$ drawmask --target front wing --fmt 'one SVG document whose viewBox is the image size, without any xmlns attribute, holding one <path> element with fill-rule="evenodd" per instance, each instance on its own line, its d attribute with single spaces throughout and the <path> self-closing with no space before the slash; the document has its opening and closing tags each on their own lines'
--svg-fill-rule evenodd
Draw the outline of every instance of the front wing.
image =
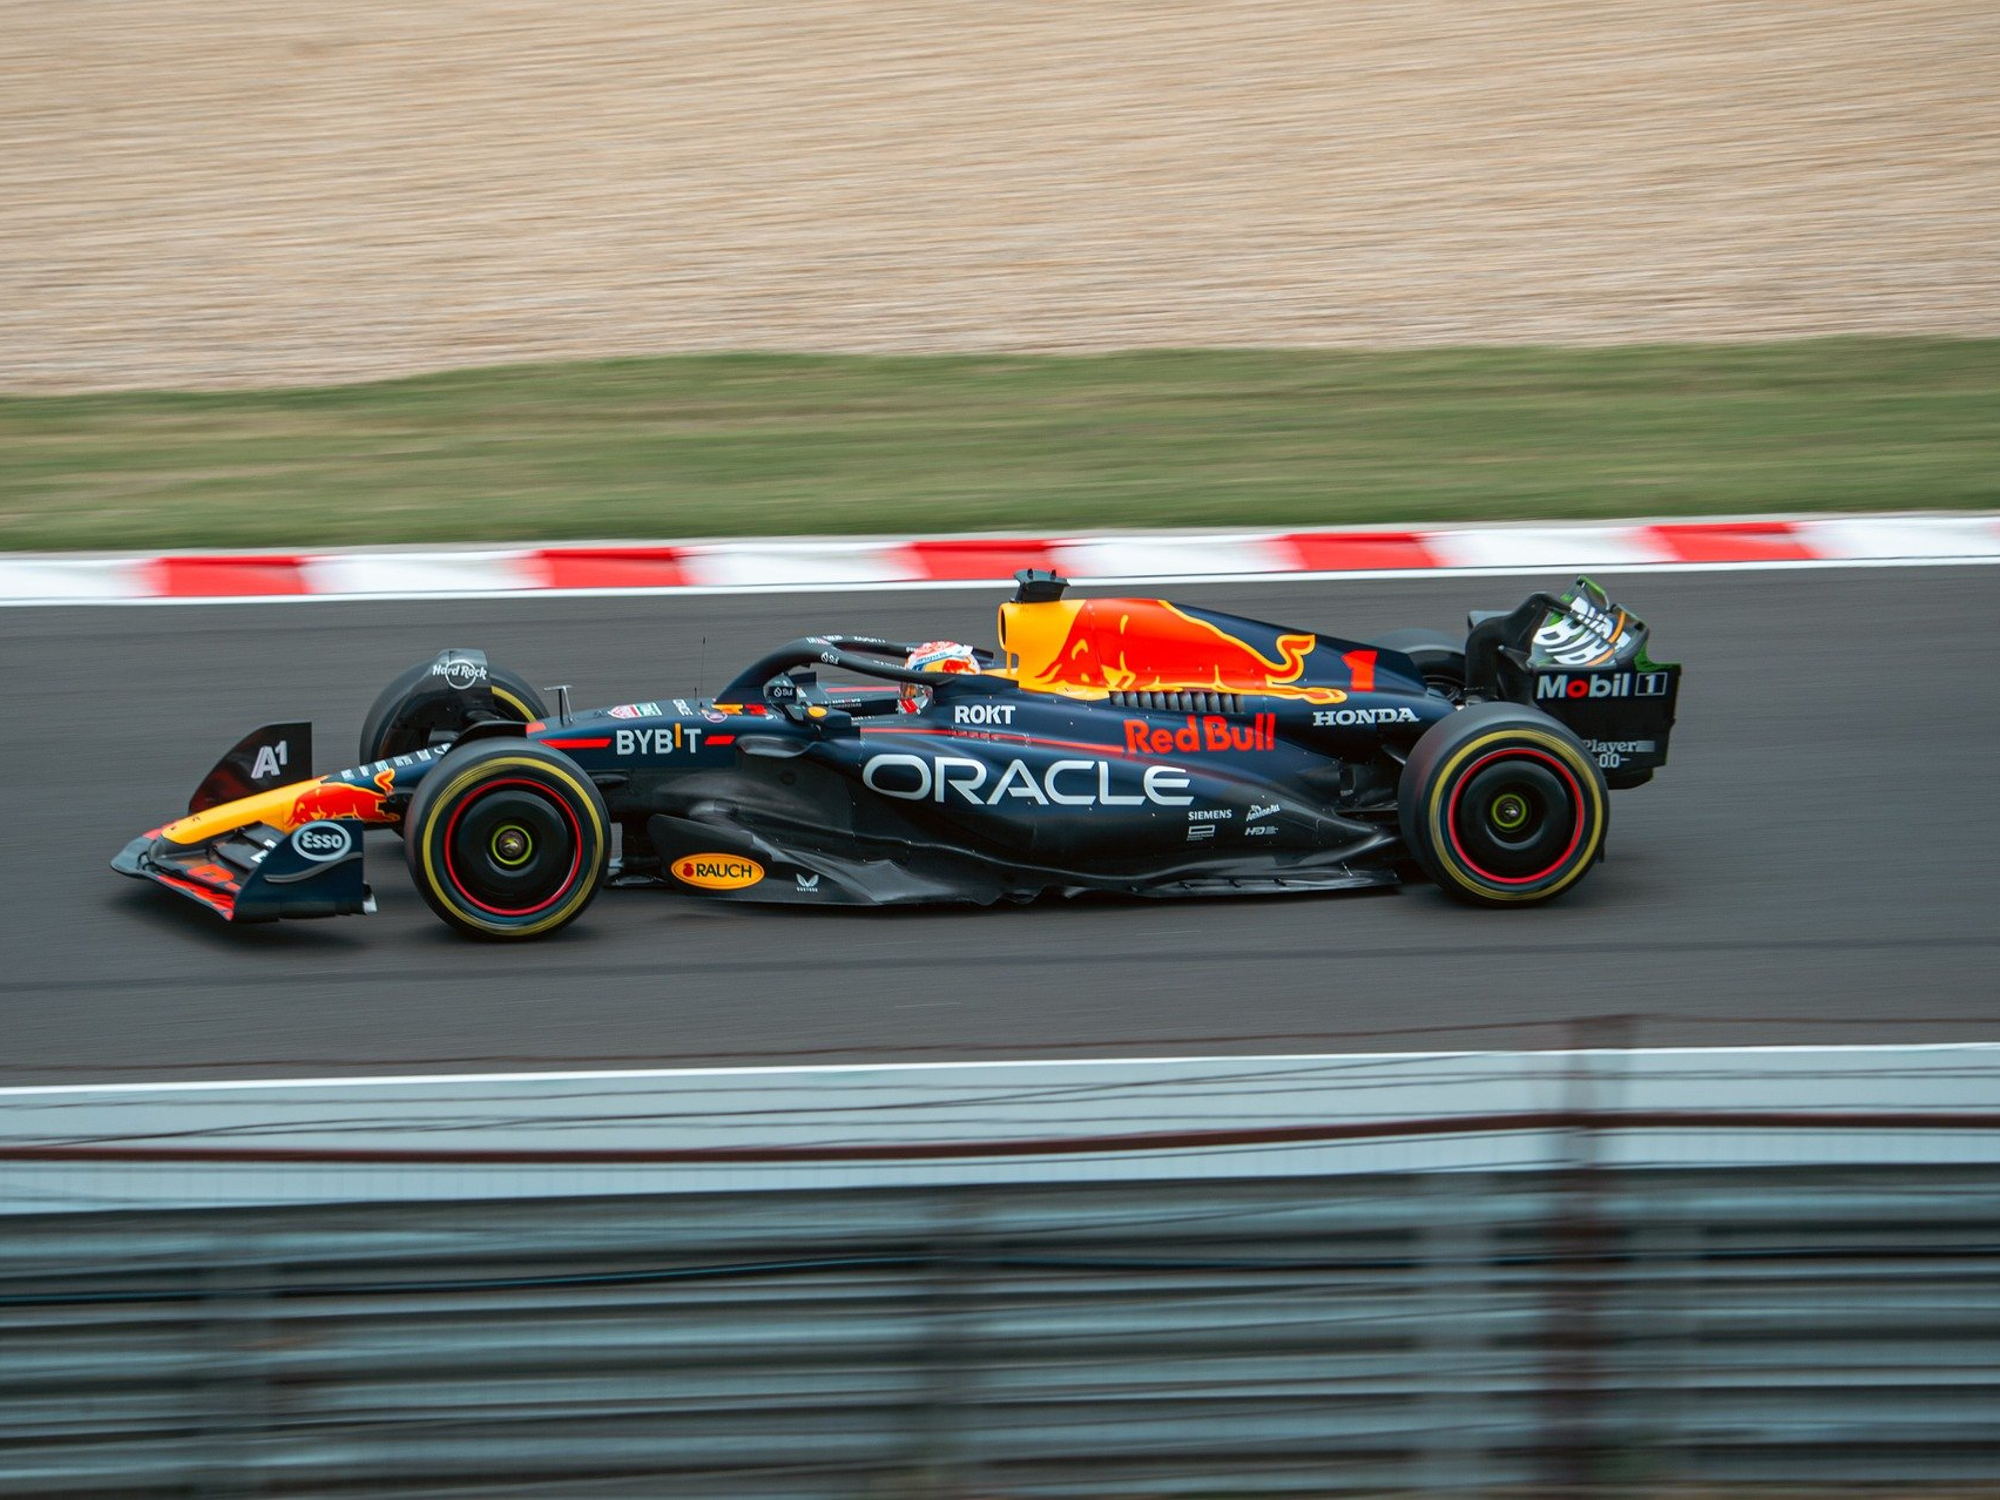
<svg viewBox="0 0 2000 1500">
<path fill-rule="evenodd" d="M 163 837 L 158 829 L 131 841 L 111 862 L 115 872 L 155 882 L 196 902 L 235 924 L 373 912 L 376 904 L 364 879 L 363 822 L 342 818 L 306 823 L 287 834 L 262 823 L 238 828 L 201 843 L 183 846 Z"/>
</svg>

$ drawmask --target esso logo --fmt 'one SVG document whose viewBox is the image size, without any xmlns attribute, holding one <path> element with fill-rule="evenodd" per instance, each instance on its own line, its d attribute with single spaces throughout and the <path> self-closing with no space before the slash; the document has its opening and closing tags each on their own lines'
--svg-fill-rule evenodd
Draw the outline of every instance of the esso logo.
<svg viewBox="0 0 2000 1500">
<path fill-rule="evenodd" d="M 339 860 L 351 852 L 354 842 L 352 833 L 342 824 L 331 822 L 317 822 L 300 827 L 292 836 L 292 843 L 297 852 L 309 861 L 327 863 Z"/>
</svg>

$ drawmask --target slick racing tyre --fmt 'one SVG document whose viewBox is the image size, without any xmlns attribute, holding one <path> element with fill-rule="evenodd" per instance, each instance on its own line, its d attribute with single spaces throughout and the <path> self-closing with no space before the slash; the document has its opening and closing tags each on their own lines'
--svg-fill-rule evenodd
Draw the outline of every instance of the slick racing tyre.
<svg viewBox="0 0 2000 1500">
<path fill-rule="evenodd" d="M 459 704 L 448 695 L 424 691 L 433 684 L 432 661 L 416 665 L 393 680 L 376 699 L 365 719 L 360 737 L 358 764 L 367 764 L 428 748 L 436 735 L 465 728 Z M 494 708 L 502 719 L 523 723 L 547 717 L 546 706 L 533 686 L 517 673 L 490 664 L 487 676 Z"/>
<path fill-rule="evenodd" d="M 1603 775 L 1571 730 L 1536 710 L 1503 702 L 1468 707 L 1433 726 L 1417 743 L 1401 774 L 1398 798 L 1401 829 L 1407 846 L 1436 885 L 1458 900 L 1483 905 L 1529 904 L 1554 898 L 1580 880 L 1603 849 L 1610 805 Z"/>
<path fill-rule="evenodd" d="M 419 783 L 405 822 L 405 855 L 415 883 L 429 905 L 449 926 L 470 937 L 506 941 L 544 937 L 574 920 L 592 901 L 605 875 L 609 852 L 609 820 L 602 797 L 588 777 L 568 757 L 535 743 L 511 739 L 485 739 L 449 752 Z"/>
</svg>

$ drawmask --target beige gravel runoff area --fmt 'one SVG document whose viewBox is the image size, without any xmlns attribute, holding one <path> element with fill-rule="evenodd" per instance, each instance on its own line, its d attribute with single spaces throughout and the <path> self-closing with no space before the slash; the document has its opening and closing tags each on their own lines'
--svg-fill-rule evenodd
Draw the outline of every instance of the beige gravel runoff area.
<svg viewBox="0 0 2000 1500">
<path fill-rule="evenodd" d="M 718 349 L 913 351 L 1754 340 L 1829 333 L 2000 334 L 2000 4 L 1993 0 L 1575 0 L 1059 1 L 993 4 L 780 0 L 751 4 L 407 0 L 0 0 L 0 390 L 323 383 L 486 363 Z"/>
</svg>

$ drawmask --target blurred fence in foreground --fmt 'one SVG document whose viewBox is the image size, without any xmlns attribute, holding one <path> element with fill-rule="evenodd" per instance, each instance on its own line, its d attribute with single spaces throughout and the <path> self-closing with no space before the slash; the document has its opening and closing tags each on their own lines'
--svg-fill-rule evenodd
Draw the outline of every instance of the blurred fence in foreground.
<svg viewBox="0 0 2000 1500">
<path fill-rule="evenodd" d="M 1568 1161 L 1524 1170 L 976 1185 L 15 1215 L 0 1234 L 0 1493 L 81 1495 L 1220 1496 L 1563 1487 L 1581 1495 L 1769 1483 L 1963 1486 L 2000 1481 L 2000 1167 L 1945 1147 L 1934 1164 L 1637 1169 L 1599 1164 L 1585 1129 Z"/>
<path fill-rule="evenodd" d="M 0 1494 L 104 1496 L 776 1496 L 866 1500 L 1504 1493 L 1695 1497 L 1778 1484 L 1792 1493 L 2000 1494 L 2000 1045 L 1340 1055 L 31 1086 L 0 1089 Z"/>
</svg>

